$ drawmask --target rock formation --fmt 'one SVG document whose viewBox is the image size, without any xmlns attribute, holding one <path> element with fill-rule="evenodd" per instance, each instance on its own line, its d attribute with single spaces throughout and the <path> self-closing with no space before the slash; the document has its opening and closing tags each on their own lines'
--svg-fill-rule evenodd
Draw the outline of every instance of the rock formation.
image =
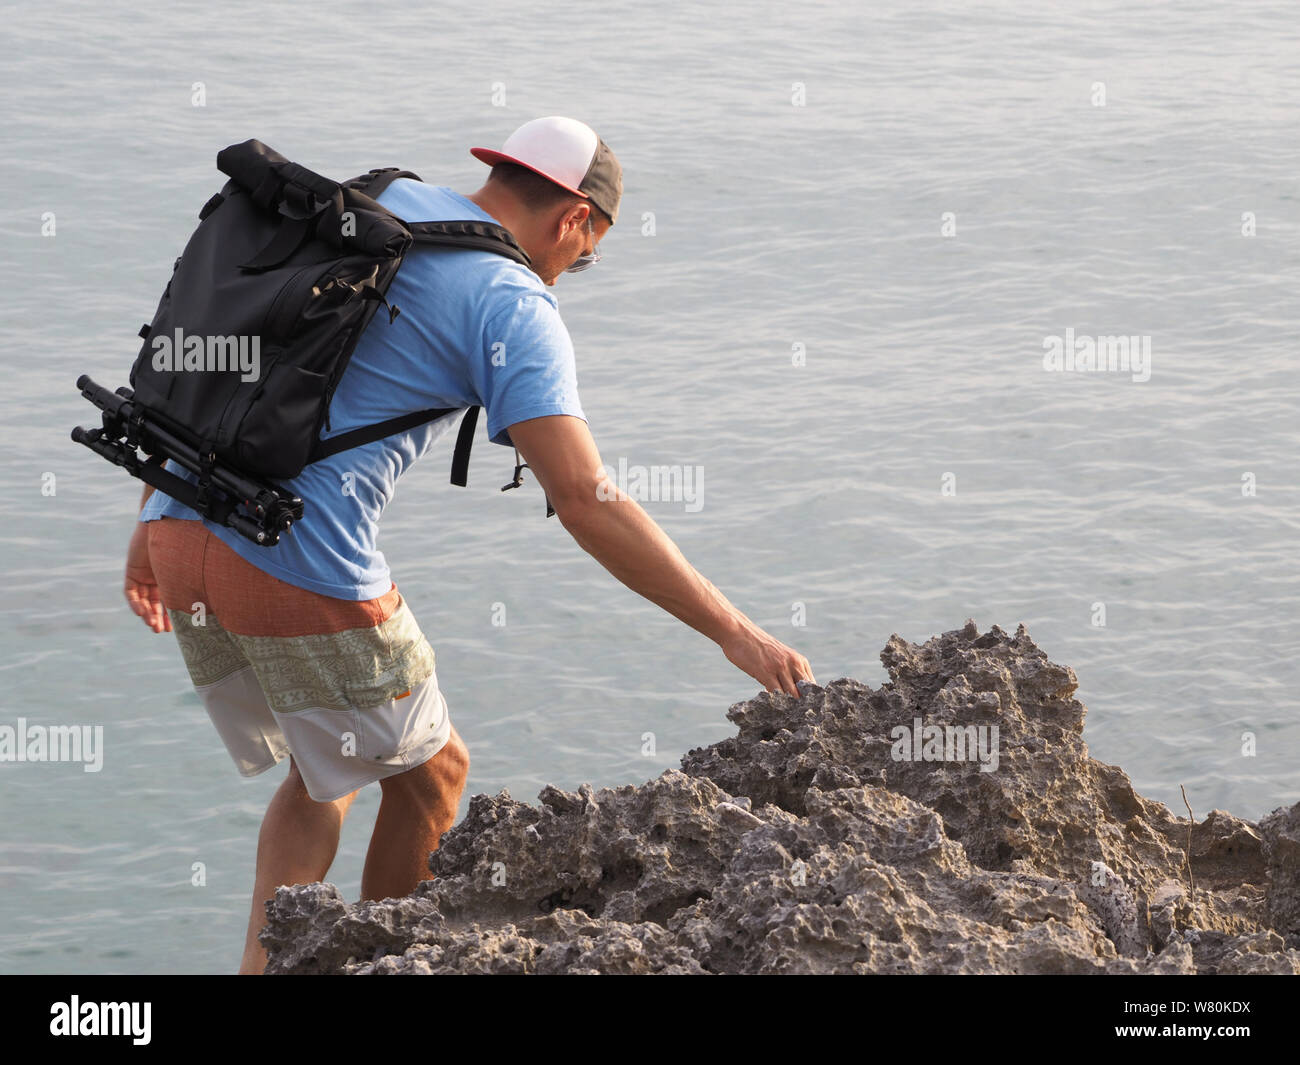
<svg viewBox="0 0 1300 1065">
<path fill-rule="evenodd" d="M 791 696 L 764 694 L 729 709 L 736 736 L 686 755 L 681 766 L 643 785 L 569 792 L 548 786 L 535 805 L 479 794 L 430 859 L 431 878 L 405 899 L 348 904 L 329 883 L 280 889 L 268 908 L 268 973 L 420 974 L 425 973 L 1300 973 L 1300 803 L 1254 824 L 1216 810 L 1196 823 L 1138 795 L 1121 769 L 1092 760 L 1081 737 L 1085 713 L 1072 669 L 1051 663 L 1020 626 L 1014 636 L 968 624 L 919 646 L 892 636 L 881 656 L 891 678 L 879 691 L 847 678 Z"/>
</svg>

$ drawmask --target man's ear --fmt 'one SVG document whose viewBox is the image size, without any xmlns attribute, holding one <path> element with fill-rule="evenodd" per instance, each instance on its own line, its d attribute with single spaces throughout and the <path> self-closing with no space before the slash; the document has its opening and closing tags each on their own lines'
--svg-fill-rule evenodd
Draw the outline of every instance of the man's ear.
<svg viewBox="0 0 1300 1065">
<path fill-rule="evenodd" d="M 577 229 L 585 233 L 587 219 L 591 212 L 591 206 L 585 202 L 580 202 L 572 205 L 566 210 L 563 216 L 563 222 L 566 233 L 569 228 Z"/>
<path fill-rule="evenodd" d="M 572 222 L 571 218 L 572 208 L 568 207 L 557 207 L 552 210 L 550 238 L 554 243 L 558 243 L 566 239 L 570 231 Z"/>
</svg>

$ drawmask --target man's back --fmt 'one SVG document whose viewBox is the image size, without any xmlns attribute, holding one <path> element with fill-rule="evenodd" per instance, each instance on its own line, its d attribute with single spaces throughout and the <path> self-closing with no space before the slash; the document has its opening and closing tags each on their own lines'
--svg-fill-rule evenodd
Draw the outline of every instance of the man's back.
<svg viewBox="0 0 1300 1065">
<path fill-rule="evenodd" d="M 388 302 L 401 311 L 392 322 L 381 306 L 363 335 L 333 397 L 324 438 L 413 411 L 481 405 L 486 409 L 489 438 L 508 445 L 507 426 L 526 419 L 559 413 L 583 417 L 578 397 L 572 345 L 553 297 L 530 269 L 488 252 L 427 248 L 413 247 L 387 293 Z M 451 428 L 454 415 L 335 455 L 309 466 L 288 485 L 307 502 L 304 519 L 272 549 L 252 544 L 229 529 L 208 522 L 208 527 L 243 558 L 287 583 L 335 598 L 362 600 L 384 595 L 392 584 L 386 563 L 376 544 L 378 519 L 393 494 L 397 478 Z M 495 221 L 484 210 L 452 190 L 400 179 L 379 196 L 381 204 L 409 222 L 468 218 Z M 155 493 L 140 517 L 146 521 L 159 516 L 196 517 L 188 508 Z"/>
</svg>

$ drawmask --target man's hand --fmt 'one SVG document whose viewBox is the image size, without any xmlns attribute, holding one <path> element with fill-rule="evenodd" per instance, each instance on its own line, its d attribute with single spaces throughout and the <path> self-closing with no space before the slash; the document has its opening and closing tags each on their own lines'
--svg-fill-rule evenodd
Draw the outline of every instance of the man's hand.
<svg viewBox="0 0 1300 1065">
<path fill-rule="evenodd" d="M 129 545 L 125 573 L 124 592 L 131 609 L 155 632 L 172 631 L 172 624 L 162 602 L 149 558 L 148 547 L 148 523 L 137 522 Z"/>
<path fill-rule="evenodd" d="M 804 656 L 771 636 L 750 622 L 733 637 L 724 640 L 721 645 L 724 654 L 731 663 L 756 680 L 769 692 L 783 692 L 797 697 L 799 693 L 796 682 L 802 680 L 815 682 L 810 664 Z"/>
<path fill-rule="evenodd" d="M 509 427 L 510 436 L 545 491 L 561 522 L 576 541 L 621 582 L 717 643 L 731 662 L 769 689 L 798 696 L 796 681 L 814 679 L 806 658 L 764 632 L 734 607 L 720 591 L 691 566 L 670 539 L 634 500 L 621 493 L 608 477 L 586 424 L 581 418 L 556 414 L 523 421 Z"/>
</svg>

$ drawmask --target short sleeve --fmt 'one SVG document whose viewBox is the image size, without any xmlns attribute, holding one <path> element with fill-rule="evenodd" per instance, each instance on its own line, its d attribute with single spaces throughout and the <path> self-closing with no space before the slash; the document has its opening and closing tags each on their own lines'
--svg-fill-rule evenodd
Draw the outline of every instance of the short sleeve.
<svg viewBox="0 0 1300 1065">
<path fill-rule="evenodd" d="M 579 401 L 573 343 L 553 301 L 543 294 L 526 293 L 516 296 L 490 316 L 484 324 L 481 353 L 473 369 L 476 386 L 486 408 L 488 435 L 492 442 L 511 446 L 507 427 L 521 421 L 549 415 L 570 415 L 586 420 Z"/>
</svg>

